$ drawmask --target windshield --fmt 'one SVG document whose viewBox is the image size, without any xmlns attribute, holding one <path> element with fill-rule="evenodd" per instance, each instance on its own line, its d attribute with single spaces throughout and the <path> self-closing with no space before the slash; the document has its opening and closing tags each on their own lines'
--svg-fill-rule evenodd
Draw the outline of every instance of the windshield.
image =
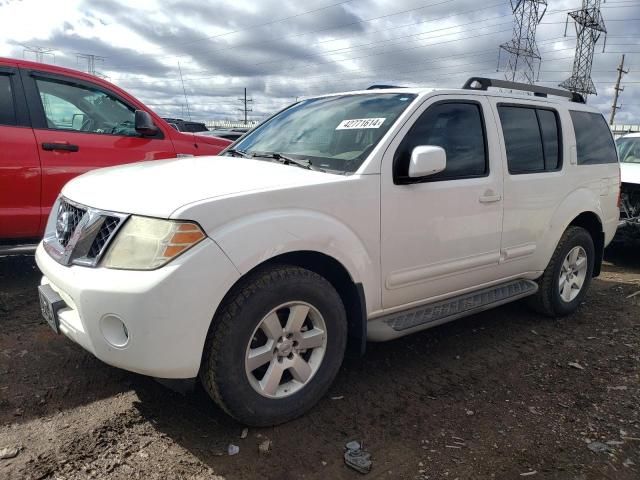
<svg viewBox="0 0 640 480">
<path fill-rule="evenodd" d="M 302 101 L 293 105 L 275 116 L 248 134 L 232 148 L 236 150 L 254 157 L 276 153 L 297 160 L 304 160 L 317 169 L 337 171 L 341 173 L 351 173 L 357 170 L 371 151 L 415 97 L 411 94 L 373 93 L 316 98 Z"/>
<path fill-rule="evenodd" d="M 640 163 L 640 137 L 626 137 L 620 138 L 616 141 L 616 144 L 620 161 L 624 163 Z"/>
</svg>

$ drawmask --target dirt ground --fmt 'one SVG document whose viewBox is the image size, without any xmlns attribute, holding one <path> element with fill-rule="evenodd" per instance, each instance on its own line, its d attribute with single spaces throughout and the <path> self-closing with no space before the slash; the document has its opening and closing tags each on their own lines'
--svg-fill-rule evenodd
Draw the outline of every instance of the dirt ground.
<svg viewBox="0 0 640 480">
<path fill-rule="evenodd" d="M 348 358 L 329 394 L 307 416 L 276 428 L 252 429 L 241 439 L 243 427 L 220 412 L 199 388 L 181 394 L 182 382 L 170 389 L 154 380 L 106 366 L 64 337 L 55 335 L 40 319 L 36 288 L 40 276 L 31 257 L 0 258 L 0 457 L 2 447 L 19 448 L 18 456 L 0 461 L 0 479 L 200 479 L 307 478 L 347 479 L 361 476 L 343 465 L 343 444 L 352 439 L 361 440 L 375 462 L 367 478 L 450 479 L 640 479 L 640 296 L 628 297 L 640 288 L 640 250 L 621 249 L 608 252 L 603 274 L 593 284 L 586 302 L 575 315 L 559 320 L 544 318 L 515 303 L 390 343 L 370 344 L 364 358 Z M 272 442 L 269 454 L 259 453 L 258 445 L 268 439 Z M 238 455 L 227 455 L 228 444 L 240 446 Z"/>
</svg>

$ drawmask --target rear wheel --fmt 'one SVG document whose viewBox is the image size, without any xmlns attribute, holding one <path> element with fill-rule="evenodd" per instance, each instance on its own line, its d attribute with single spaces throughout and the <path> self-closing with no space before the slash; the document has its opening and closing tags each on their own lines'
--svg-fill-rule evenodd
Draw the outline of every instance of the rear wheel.
<svg viewBox="0 0 640 480">
<path fill-rule="evenodd" d="M 537 311 L 549 316 L 562 316 L 567 315 L 575 311 L 585 296 L 592 278 L 595 258 L 595 250 L 593 240 L 588 231 L 580 227 L 570 226 L 564 233 L 549 263 L 542 276 L 538 279 L 539 291 L 529 299 L 529 304 Z"/>
<path fill-rule="evenodd" d="M 203 385 L 212 398 L 228 413 L 245 424 L 259 426 L 278 424 L 297 417 L 313 406 L 326 392 L 338 371 L 344 355 L 347 335 L 346 313 L 340 296 L 328 281 L 316 273 L 295 266 L 275 266 L 253 273 L 239 285 L 221 307 L 213 322 L 206 342 L 200 374 Z"/>
</svg>

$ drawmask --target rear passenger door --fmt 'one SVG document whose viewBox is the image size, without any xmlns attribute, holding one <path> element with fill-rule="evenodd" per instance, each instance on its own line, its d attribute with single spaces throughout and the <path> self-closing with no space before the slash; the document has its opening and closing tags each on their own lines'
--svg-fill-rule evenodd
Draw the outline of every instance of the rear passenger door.
<svg viewBox="0 0 640 480">
<path fill-rule="evenodd" d="M 563 160 L 567 153 L 562 143 L 562 128 L 566 128 L 561 120 L 559 112 L 554 108 L 533 103 L 497 103 L 494 98 L 494 106 L 506 157 L 506 167 L 504 181 L 504 214 L 502 240 L 500 253 L 501 275 L 505 277 L 539 269 L 541 266 L 535 264 L 536 253 L 549 229 L 553 214 L 566 194 L 571 191 L 571 186 L 567 184 L 567 177 L 563 171 Z"/>
<path fill-rule="evenodd" d="M 0 239 L 29 239 L 40 235 L 40 182 L 41 182 L 39 157 L 33 132 L 31 128 L 20 76 L 17 68 L 0 66 L 0 235 Z"/>
</svg>

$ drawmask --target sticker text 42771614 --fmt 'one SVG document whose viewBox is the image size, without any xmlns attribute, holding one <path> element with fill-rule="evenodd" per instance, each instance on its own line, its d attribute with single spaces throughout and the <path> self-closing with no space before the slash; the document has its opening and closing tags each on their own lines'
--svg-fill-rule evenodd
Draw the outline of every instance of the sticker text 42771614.
<svg viewBox="0 0 640 480">
<path fill-rule="evenodd" d="M 363 118 L 361 119 L 349 119 L 341 121 L 337 127 L 336 126 L 336 130 L 355 129 L 378 128 L 382 125 L 386 118 Z"/>
</svg>

